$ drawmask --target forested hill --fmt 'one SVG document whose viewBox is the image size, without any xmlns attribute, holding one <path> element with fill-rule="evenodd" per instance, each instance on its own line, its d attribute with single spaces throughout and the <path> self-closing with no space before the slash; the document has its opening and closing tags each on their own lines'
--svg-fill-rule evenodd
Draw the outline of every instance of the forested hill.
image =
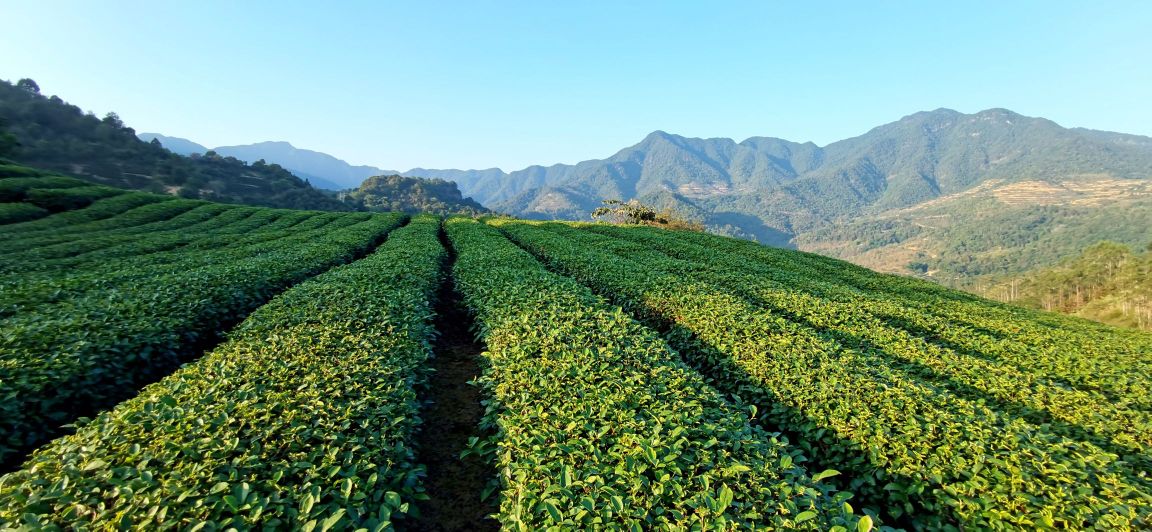
<svg viewBox="0 0 1152 532">
<path fill-rule="evenodd" d="M 250 165 L 231 157 L 223 157 L 211 152 L 202 156 L 184 157 L 166 150 L 157 142 L 143 142 L 113 112 L 100 119 L 55 96 L 45 97 L 33 80 L 22 80 L 16 84 L 0 80 L 0 117 L 18 145 L 7 157 L 21 163 L 70 175 L 106 185 L 224 202 L 276 207 L 333 210 L 351 210 L 350 206 L 319 190 L 280 166 L 259 161 Z"/>
<path fill-rule="evenodd" d="M 478 215 L 492 212 L 470 198 L 463 197 L 456 184 L 450 181 L 438 179 L 424 179 L 391 175 L 371 177 L 363 181 L 359 188 L 343 195 L 344 201 L 360 209 L 372 211 L 418 213 L 422 212 L 442 215 L 457 214 Z"/>
<path fill-rule="evenodd" d="M 1135 253 L 1130 247 L 1113 242 L 1101 242 L 1059 265 L 1006 281 L 984 290 L 984 295 L 1006 301 L 1046 310 L 1064 312 L 1115 325 L 1152 330 L 1152 244 L 1142 253 Z"/>
</svg>

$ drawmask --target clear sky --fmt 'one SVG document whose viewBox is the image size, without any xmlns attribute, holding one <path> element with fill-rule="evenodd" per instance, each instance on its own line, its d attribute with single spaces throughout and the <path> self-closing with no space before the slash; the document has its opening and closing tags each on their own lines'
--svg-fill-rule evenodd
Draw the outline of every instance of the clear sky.
<svg viewBox="0 0 1152 532">
<path fill-rule="evenodd" d="M 921 110 L 950 107 L 967 113 L 998 106 L 1076 126 L 1152 135 L 1152 2 L 965 1 L 847 2 L 574 2 L 194 1 L 102 1 L 0 0 L 0 79 L 34 78 L 44 90 L 99 115 L 114 111 L 139 132 L 160 132 L 212 146 L 279 140 L 385 169 L 520 167 L 605 157 L 658 129 L 693 137 L 772 136 L 824 145 Z"/>
</svg>

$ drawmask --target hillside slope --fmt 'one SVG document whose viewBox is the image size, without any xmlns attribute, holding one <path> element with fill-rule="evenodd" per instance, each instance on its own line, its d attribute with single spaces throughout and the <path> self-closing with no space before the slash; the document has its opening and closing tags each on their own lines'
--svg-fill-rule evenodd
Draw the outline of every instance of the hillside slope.
<svg viewBox="0 0 1152 532">
<path fill-rule="evenodd" d="M 1113 325 L 1152 330 L 1152 244 L 1142 253 L 1136 253 L 1128 246 L 1112 242 L 1101 242 L 1087 248 L 1080 254 L 1053 267 L 1040 269 L 1023 276 L 1009 278 L 982 289 L 985 296 L 1039 309 L 1069 313 Z"/>
<path fill-rule="evenodd" d="M 941 197 L 913 207 L 863 215 L 796 236 L 795 241 L 800 248 L 842 258 L 881 271 L 920 275 L 955 287 L 971 288 L 1006 275 L 1018 275 L 1034 269 L 1053 265 L 1104 239 L 1139 248 L 1152 241 L 1147 227 L 1152 226 L 1152 179 L 1116 179 L 1106 175 L 1083 175 L 1057 181 L 1031 180 L 1024 181 L 990 180 L 961 193 Z"/>
<path fill-rule="evenodd" d="M 36 86 L 32 91 L 0 80 L 0 115 L 20 145 L 8 158 L 19 162 L 107 185 L 225 202 L 277 207 L 334 210 L 350 210 L 331 196 L 313 188 L 304 181 L 278 165 L 261 162 L 248 165 L 234 158 L 212 155 L 184 157 L 166 150 L 157 142 L 143 142 L 113 113 L 100 120 L 55 96 L 45 97 Z"/>
</svg>

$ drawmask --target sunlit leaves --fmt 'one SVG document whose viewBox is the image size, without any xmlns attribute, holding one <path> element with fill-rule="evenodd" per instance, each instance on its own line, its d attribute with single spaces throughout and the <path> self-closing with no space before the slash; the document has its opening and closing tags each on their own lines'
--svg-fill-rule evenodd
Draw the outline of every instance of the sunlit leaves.
<svg viewBox="0 0 1152 532">
<path fill-rule="evenodd" d="M 440 284 L 444 251 L 437 239 L 438 221 L 419 217 L 407 227 L 393 231 L 377 253 L 299 284 L 256 311 L 233 332 L 231 340 L 82 427 L 76 434 L 56 440 L 36 454 L 25 469 L 0 479 L 0 524 L 55 525 L 98 528 L 199 528 L 212 530 L 262 528 L 383 530 L 424 497 L 411 443 L 421 407 L 414 387 L 424 382 L 432 334 L 430 302 Z"/>
<path fill-rule="evenodd" d="M 857 517 L 824 485 L 816 482 L 789 460 L 800 452 L 748 423 L 748 409 L 728 403 L 693 371 L 652 331 L 604 303 L 574 281 L 547 272 L 540 263 L 488 227 L 469 220 L 449 220 L 445 229 L 459 256 L 453 270 L 457 288 L 476 317 L 486 348 L 487 369 L 480 382 L 492 396 L 485 423 L 497 429 L 489 455 L 500 475 L 500 522 L 510 530 L 594 528 L 598 527 L 643 530 L 669 528 L 728 529 L 758 527 L 829 529 L 856 527 Z M 814 516 L 801 524 L 794 518 L 807 510 Z"/>
</svg>

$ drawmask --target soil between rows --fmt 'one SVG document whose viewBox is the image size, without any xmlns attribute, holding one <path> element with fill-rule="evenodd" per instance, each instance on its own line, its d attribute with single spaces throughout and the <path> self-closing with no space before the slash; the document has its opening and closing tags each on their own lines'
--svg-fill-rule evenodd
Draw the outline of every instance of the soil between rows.
<svg viewBox="0 0 1152 532">
<path fill-rule="evenodd" d="M 430 531 L 498 531 L 498 522 L 487 517 L 497 511 L 489 502 L 481 501 L 481 494 L 494 474 L 488 464 L 474 454 L 462 459 L 459 454 L 467 448 L 469 438 L 479 436 L 478 425 L 484 413 L 480 388 L 468 383 L 481 373 L 479 362 L 483 349 L 470 332 L 472 320 L 464 308 L 450 278 L 446 280 L 437 300 L 435 325 L 439 335 L 434 346 L 434 357 L 430 362 L 434 371 L 427 384 L 421 431 L 417 439 L 418 463 L 425 464 L 427 471 L 424 484 L 429 499 L 419 504 L 420 517 L 397 525 L 409 530 Z M 442 233 L 442 242 L 449 251 L 448 271 L 456 256 Z"/>
</svg>

